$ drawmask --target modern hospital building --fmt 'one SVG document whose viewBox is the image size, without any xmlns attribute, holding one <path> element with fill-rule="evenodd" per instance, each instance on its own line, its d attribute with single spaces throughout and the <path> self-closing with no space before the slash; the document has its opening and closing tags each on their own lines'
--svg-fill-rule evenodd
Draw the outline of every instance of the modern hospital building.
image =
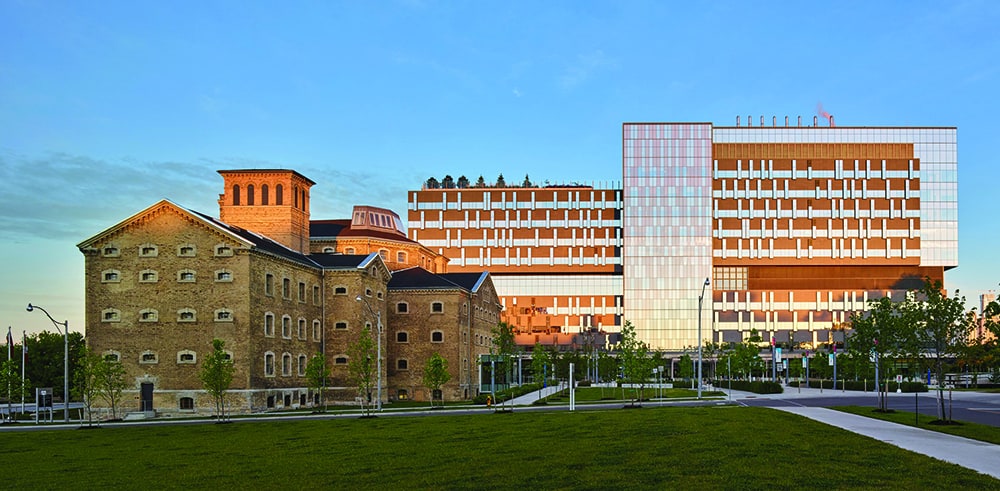
<svg viewBox="0 0 1000 491">
<path fill-rule="evenodd" d="M 617 332 L 627 319 L 652 349 L 678 350 L 698 344 L 699 315 L 703 341 L 741 341 L 755 329 L 764 339 L 810 345 L 826 344 L 869 299 L 890 295 L 896 298 L 921 285 L 924 277 L 943 281 L 945 271 L 957 266 L 957 129 L 953 127 L 834 127 L 832 117 L 807 125 L 760 121 L 721 127 L 710 123 L 623 123 L 621 185 L 591 186 L 486 185 L 425 187 L 408 193 L 408 237 L 449 258 L 448 272 L 489 270 L 504 308 L 503 318 L 524 333 L 577 333 L 599 330 Z"/>
</svg>

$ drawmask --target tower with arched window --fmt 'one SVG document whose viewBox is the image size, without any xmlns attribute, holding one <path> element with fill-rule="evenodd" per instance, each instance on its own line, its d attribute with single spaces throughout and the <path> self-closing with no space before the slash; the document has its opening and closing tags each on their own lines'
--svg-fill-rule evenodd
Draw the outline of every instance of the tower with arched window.
<svg viewBox="0 0 1000 491">
<path fill-rule="evenodd" d="M 305 254 L 309 253 L 310 189 L 314 182 L 293 170 L 277 169 L 218 170 L 224 181 L 224 193 L 219 196 L 220 216 L 221 221 L 264 235 L 292 249 Z"/>
</svg>

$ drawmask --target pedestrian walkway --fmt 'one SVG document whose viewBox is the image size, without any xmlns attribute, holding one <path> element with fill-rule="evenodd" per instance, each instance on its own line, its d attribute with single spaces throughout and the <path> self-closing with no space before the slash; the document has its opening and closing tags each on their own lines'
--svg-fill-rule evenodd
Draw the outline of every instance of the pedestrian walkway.
<svg viewBox="0 0 1000 491">
<path fill-rule="evenodd" d="M 539 390 L 518 397 L 511 400 L 509 404 L 514 406 L 529 405 L 540 399 L 556 393 L 566 388 L 566 385 L 561 383 L 556 386 L 549 386 Z"/>
<path fill-rule="evenodd" d="M 983 442 L 852 414 L 825 408 L 798 406 L 786 406 L 773 408 L 802 416 L 891 444 L 901 448 L 965 467 L 996 478 L 1000 479 L 1000 445 Z"/>
</svg>

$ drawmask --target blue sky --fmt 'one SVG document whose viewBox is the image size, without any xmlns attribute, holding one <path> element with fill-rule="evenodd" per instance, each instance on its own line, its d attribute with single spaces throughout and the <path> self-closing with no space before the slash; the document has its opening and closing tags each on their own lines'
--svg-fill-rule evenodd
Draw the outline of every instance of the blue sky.
<svg viewBox="0 0 1000 491">
<path fill-rule="evenodd" d="M 314 218 L 347 218 L 354 203 L 386 206 L 405 216 L 406 193 L 431 176 L 460 175 L 559 182 L 620 181 L 622 121 L 703 121 L 732 126 L 737 115 L 811 117 L 821 102 L 841 126 L 958 126 L 960 181 L 960 266 L 946 275 L 948 289 L 959 288 L 971 301 L 1000 282 L 1000 261 L 995 258 L 998 168 L 996 128 L 1000 113 L 996 90 L 1000 85 L 1000 1 L 828 2 L 507 1 L 235 2 L 61 2 L 0 0 L 0 276 L 0 322 L 21 330 L 53 329 L 44 316 L 23 311 L 28 301 L 42 305 L 76 331 L 83 326 L 83 258 L 74 245 L 163 198 L 215 216 L 222 183 L 218 168 L 289 167 L 314 179 L 312 210 Z"/>
</svg>

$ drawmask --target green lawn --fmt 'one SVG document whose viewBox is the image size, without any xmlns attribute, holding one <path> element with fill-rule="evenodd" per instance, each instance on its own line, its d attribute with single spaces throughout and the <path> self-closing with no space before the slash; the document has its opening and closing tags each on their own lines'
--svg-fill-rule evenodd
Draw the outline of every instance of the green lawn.
<svg viewBox="0 0 1000 491">
<path fill-rule="evenodd" d="M 632 389 L 613 388 L 590 387 L 576 388 L 575 398 L 577 403 L 618 401 L 629 402 L 635 397 L 636 391 Z M 643 392 L 644 399 L 657 399 L 661 398 L 668 399 L 697 398 L 697 390 L 678 388 L 665 389 L 659 390 L 646 387 Z M 548 403 L 555 404 L 569 404 L 569 392 L 567 388 L 542 400 Z M 717 391 L 708 391 L 703 389 L 702 396 L 707 398 L 716 397 L 725 397 L 725 393 Z"/>
<path fill-rule="evenodd" d="M 1000 445 L 1000 427 L 967 422 L 961 422 L 957 425 L 934 425 L 929 423 L 938 420 L 936 416 L 920 414 L 918 426 L 913 412 L 896 410 L 890 413 L 882 413 L 869 406 L 842 406 L 830 408 L 845 412 L 901 424 L 909 426 L 916 426 L 920 428 L 954 435 Z"/>
<path fill-rule="evenodd" d="M 446 415 L 426 417 L 253 422 L 226 424 L 126 427 L 107 425 L 101 429 L 1 433 L 4 455 L 4 489 L 79 488 L 348 489 L 651 489 L 813 489 L 874 488 L 897 489 L 1000 489 L 999 480 L 797 416 L 764 408 L 722 406 L 694 408 L 645 408 L 632 410 L 489 413 L 468 416 Z"/>
</svg>

